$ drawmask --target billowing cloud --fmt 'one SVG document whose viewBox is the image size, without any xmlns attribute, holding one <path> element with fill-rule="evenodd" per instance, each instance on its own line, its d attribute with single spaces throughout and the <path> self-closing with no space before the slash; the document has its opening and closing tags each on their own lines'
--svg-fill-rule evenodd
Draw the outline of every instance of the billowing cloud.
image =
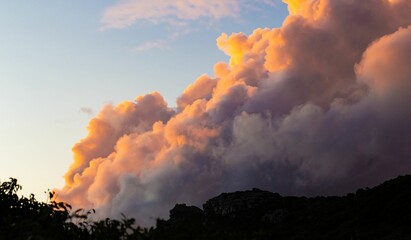
<svg viewBox="0 0 411 240">
<path fill-rule="evenodd" d="M 89 124 L 89 135 L 74 146 L 74 162 L 66 174 L 66 184 L 58 193 L 59 198 L 78 207 L 94 207 L 101 215 L 117 217 L 121 212 L 137 218 L 140 223 L 147 224 L 153 218 L 166 216 L 169 209 L 176 203 L 200 204 L 205 200 L 221 192 L 257 187 L 286 194 L 341 194 L 359 187 L 372 186 L 388 178 L 411 172 L 411 108 L 407 107 L 411 100 L 411 3 L 407 0 L 365 0 L 361 1 L 347 0 L 283 0 L 289 4 L 290 13 L 282 27 L 275 29 L 257 29 L 249 36 L 243 34 L 221 35 L 217 41 L 218 47 L 231 57 L 230 63 L 216 63 L 213 76 L 202 75 L 184 91 L 177 101 L 177 109 L 169 108 L 159 93 L 153 93 L 139 97 L 133 102 L 125 102 L 115 106 L 106 106 Z"/>
</svg>

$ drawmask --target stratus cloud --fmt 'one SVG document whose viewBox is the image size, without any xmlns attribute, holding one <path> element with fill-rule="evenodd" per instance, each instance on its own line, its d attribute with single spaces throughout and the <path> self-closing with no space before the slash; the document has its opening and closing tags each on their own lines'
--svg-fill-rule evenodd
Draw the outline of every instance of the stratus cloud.
<svg viewBox="0 0 411 240">
<path fill-rule="evenodd" d="M 152 93 L 139 97 L 133 102 L 125 102 L 115 106 L 106 106 L 89 124 L 89 135 L 74 146 L 74 162 L 66 174 L 66 184 L 58 193 L 59 199 L 70 202 L 77 207 L 94 207 L 103 216 L 117 216 L 121 213 L 136 217 L 140 223 L 147 224 L 153 218 L 166 216 L 168 210 L 176 203 L 200 204 L 205 200 L 221 192 L 258 187 L 286 194 L 340 194 L 361 187 L 370 186 L 397 175 L 411 173 L 411 109 L 407 107 L 411 99 L 411 3 L 407 0 L 365 0 L 361 1 L 345 0 L 287 0 L 290 12 L 282 27 L 277 29 L 257 29 L 249 36 L 240 33 L 231 35 L 221 34 L 216 43 L 231 58 L 229 63 L 217 63 L 214 68 L 215 76 L 202 75 L 183 92 L 177 101 L 178 109 L 169 108 L 159 93 Z"/>
<path fill-rule="evenodd" d="M 137 22 L 142 20 L 154 22 L 179 22 L 201 18 L 209 18 L 217 20 L 226 17 L 235 17 L 241 9 L 237 0 L 226 0 L 222 1 L 216 0 L 178 0 L 174 1 L 164 0 L 123 0 L 105 10 L 101 21 L 105 28 L 122 28 L 127 27 Z"/>
</svg>

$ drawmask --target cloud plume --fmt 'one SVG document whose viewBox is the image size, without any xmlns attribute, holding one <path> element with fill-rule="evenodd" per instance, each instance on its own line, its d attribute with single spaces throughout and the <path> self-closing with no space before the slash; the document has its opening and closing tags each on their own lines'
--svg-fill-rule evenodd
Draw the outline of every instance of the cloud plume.
<svg viewBox="0 0 411 240">
<path fill-rule="evenodd" d="M 407 0 L 340 0 L 283 0 L 288 4 L 290 14 L 279 29 L 256 29 L 250 36 L 240 33 L 230 35 L 222 34 L 217 40 L 218 47 L 230 56 L 230 63 L 217 63 L 214 68 L 214 76 L 202 75 L 184 91 L 177 100 L 177 109 L 170 108 L 159 93 L 151 93 L 115 106 L 106 106 L 88 125 L 89 134 L 73 147 L 74 162 L 65 175 L 66 185 L 57 193 L 60 199 L 81 207 L 94 207 L 104 216 L 117 216 L 121 213 L 138 218 L 139 223 L 146 224 L 153 218 L 167 216 L 168 210 L 176 203 L 200 204 L 205 200 L 221 192 L 257 187 L 286 194 L 341 194 L 359 187 L 372 186 L 390 177 L 411 172 L 411 108 L 407 107 L 411 100 L 411 3 Z M 128 24 L 126 20 L 118 25 Z"/>
</svg>

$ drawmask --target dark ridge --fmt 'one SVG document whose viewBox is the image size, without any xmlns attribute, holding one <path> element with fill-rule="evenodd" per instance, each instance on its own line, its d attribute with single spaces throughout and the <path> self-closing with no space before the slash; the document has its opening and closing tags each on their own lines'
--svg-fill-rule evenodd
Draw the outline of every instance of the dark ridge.
<svg viewBox="0 0 411 240">
<path fill-rule="evenodd" d="M 342 197 L 283 197 L 279 194 L 257 189 L 230 193 L 224 193 L 207 201 L 204 205 L 201 213 L 199 208 L 185 205 L 178 205 L 170 211 L 170 220 L 160 221 L 152 235 L 153 239 L 283 239 L 388 239 L 411 239 L 411 176 L 401 176 L 395 179 L 390 180 L 372 189 L 361 189 Z"/>
<path fill-rule="evenodd" d="M 89 217 L 94 210 L 71 210 L 71 206 L 66 203 L 52 201 L 48 203 L 38 202 L 32 194 L 29 198 L 18 197 L 17 193 L 21 188 L 16 179 L 0 183 L 0 240 L 7 239 L 41 240 L 46 239 L 97 239 L 174 240 L 267 240 L 271 239 L 304 240 L 310 239 L 323 240 L 369 240 L 411 240 L 411 175 L 401 176 L 370 189 L 361 189 L 342 197 L 284 197 L 277 193 L 255 189 L 222 194 L 207 201 L 202 209 L 184 204 L 177 204 L 170 212 L 170 218 L 166 220 L 157 219 L 157 226 L 148 229 L 135 226 L 134 219 L 129 219 L 124 216 L 122 220 L 108 219 L 93 221 Z"/>
</svg>

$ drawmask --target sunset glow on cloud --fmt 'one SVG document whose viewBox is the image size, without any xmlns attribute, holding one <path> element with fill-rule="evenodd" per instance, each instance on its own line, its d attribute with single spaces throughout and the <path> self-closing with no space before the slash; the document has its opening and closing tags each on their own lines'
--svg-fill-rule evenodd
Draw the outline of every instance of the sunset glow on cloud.
<svg viewBox="0 0 411 240">
<path fill-rule="evenodd" d="M 102 216 L 118 216 L 123 213 L 136 218 L 142 224 L 149 224 L 153 218 L 166 216 L 175 203 L 200 204 L 205 200 L 222 192 L 256 187 L 286 194 L 342 194 L 360 187 L 371 186 L 391 177 L 411 172 L 411 109 L 407 106 L 411 99 L 411 8 L 410 0 L 368 0 L 358 1 L 308 0 L 304 1 L 284 0 L 289 6 L 290 14 L 279 29 L 257 29 L 248 36 L 242 33 L 222 34 L 217 40 L 217 46 L 230 57 L 229 63 L 216 63 L 213 76 L 201 75 L 177 98 L 177 108 L 170 108 L 161 95 L 156 92 L 137 97 L 135 101 L 126 101 L 116 106 L 108 105 L 89 123 L 87 136 L 73 147 L 74 161 L 65 176 L 66 185 L 57 191 L 59 200 L 67 201 L 77 207 L 96 208 Z M 216 18 L 235 16 L 239 12 L 238 1 L 157 1 L 139 1 L 125 0 L 106 10 L 103 21 L 107 28 L 123 28 L 139 20 L 162 21 L 169 18 L 185 20 L 203 17 Z"/>
<path fill-rule="evenodd" d="M 123 0 L 108 8 L 103 15 L 102 22 L 106 28 L 122 28 L 127 27 L 139 21 L 148 21 L 156 23 L 161 22 L 167 22 L 182 23 L 187 20 L 194 20 L 200 18 L 220 19 L 224 17 L 235 17 L 239 12 L 239 2 L 235 0 L 227 0 L 223 1 L 215 0 L 178 0 L 174 1 L 164 0 Z"/>
</svg>

